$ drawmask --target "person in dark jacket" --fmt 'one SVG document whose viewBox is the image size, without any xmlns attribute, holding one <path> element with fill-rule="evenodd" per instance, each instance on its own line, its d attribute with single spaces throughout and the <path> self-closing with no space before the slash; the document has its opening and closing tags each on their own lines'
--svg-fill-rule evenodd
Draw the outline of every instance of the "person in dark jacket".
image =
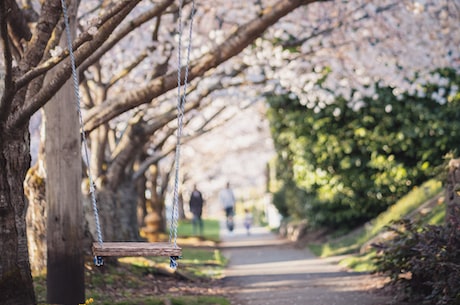
<svg viewBox="0 0 460 305">
<path fill-rule="evenodd" d="M 194 185 L 194 188 L 191 194 L 189 203 L 190 207 L 190 211 L 193 215 L 192 223 L 193 229 L 193 234 L 196 235 L 198 230 L 201 237 L 203 234 L 203 228 L 202 213 L 204 201 L 202 195 L 202 193 L 198 190 L 196 185 Z"/>
</svg>

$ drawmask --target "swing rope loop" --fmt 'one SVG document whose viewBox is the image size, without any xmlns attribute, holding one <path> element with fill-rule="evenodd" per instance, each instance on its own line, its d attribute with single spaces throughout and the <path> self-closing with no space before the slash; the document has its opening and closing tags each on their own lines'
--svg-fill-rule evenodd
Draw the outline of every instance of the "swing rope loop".
<svg viewBox="0 0 460 305">
<path fill-rule="evenodd" d="M 103 246 L 103 240 L 95 194 L 95 184 L 92 177 L 91 171 L 91 167 L 86 136 L 84 131 L 84 127 L 82 114 L 81 107 L 81 101 L 79 87 L 78 75 L 77 75 L 75 58 L 72 46 L 72 39 L 70 29 L 68 13 L 67 6 L 65 0 L 61 0 L 65 26 L 66 35 L 69 53 L 71 64 L 73 84 L 76 100 L 76 106 L 80 123 L 83 148 L 84 154 L 84 158 L 86 159 L 91 199 L 92 206 L 95 220 L 97 239 L 99 245 Z M 95 257 L 94 261 L 97 266 L 101 266 L 103 263 L 102 257 Z"/>
<path fill-rule="evenodd" d="M 177 122 L 178 126 L 177 130 L 175 160 L 175 170 L 174 193 L 172 209 L 170 233 L 169 240 L 170 242 L 174 241 L 174 247 L 177 247 L 177 231 L 179 214 L 178 210 L 179 192 L 179 185 L 180 151 L 183 126 L 184 109 L 186 101 L 187 82 L 188 78 L 191 46 L 194 14 L 195 14 L 195 0 L 192 1 L 192 5 L 189 29 L 188 44 L 187 48 L 184 81 L 182 85 L 181 78 L 181 74 L 182 64 L 181 60 L 182 54 L 182 35 L 183 31 L 182 16 L 182 11 L 183 1 L 181 0 L 179 4 L 178 36 L 177 67 Z M 170 268 L 177 269 L 177 260 L 180 257 L 172 256 L 170 258 Z"/>
</svg>

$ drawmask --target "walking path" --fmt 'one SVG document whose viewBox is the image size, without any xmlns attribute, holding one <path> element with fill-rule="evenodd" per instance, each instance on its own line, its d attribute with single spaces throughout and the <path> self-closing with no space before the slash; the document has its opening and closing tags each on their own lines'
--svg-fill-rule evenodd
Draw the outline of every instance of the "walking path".
<svg viewBox="0 0 460 305">
<path fill-rule="evenodd" d="M 251 230 L 251 235 L 247 235 L 242 225 L 237 225 L 233 233 L 228 233 L 223 226 L 221 232 L 222 243 L 220 247 L 226 257 L 230 259 L 229 265 L 225 272 L 224 285 L 232 301 L 231 305 L 347 305 L 384 305 L 390 303 L 391 298 L 380 293 L 372 292 L 372 288 L 376 288 L 375 278 L 367 274 L 352 272 L 347 272 L 341 267 L 337 265 L 338 258 L 323 259 L 315 257 L 308 249 L 298 249 L 290 242 L 280 238 L 264 228 L 256 227 Z"/>
</svg>

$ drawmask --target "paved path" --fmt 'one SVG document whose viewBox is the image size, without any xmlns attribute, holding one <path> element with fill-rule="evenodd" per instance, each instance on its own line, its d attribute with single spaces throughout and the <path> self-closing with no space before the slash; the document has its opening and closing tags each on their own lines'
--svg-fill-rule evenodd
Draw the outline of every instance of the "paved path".
<svg viewBox="0 0 460 305">
<path fill-rule="evenodd" d="M 326 259 L 319 259 L 306 249 L 299 249 L 287 241 L 279 238 L 264 228 L 253 228 L 249 237 L 240 224 L 231 235 L 223 227 L 221 231 L 222 242 L 220 246 L 225 256 L 230 259 L 229 265 L 225 272 L 224 284 L 232 300 L 232 305 L 342 305 L 383 305 L 391 303 L 389 298 L 369 291 L 375 285 L 372 277 L 366 274 L 345 272 L 337 263 L 338 258 Z"/>
</svg>

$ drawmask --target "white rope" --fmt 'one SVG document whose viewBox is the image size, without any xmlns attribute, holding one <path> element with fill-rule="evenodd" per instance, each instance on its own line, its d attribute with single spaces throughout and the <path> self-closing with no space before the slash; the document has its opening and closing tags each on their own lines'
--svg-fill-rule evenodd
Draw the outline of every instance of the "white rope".
<svg viewBox="0 0 460 305">
<path fill-rule="evenodd" d="M 78 77 L 76 69 L 75 57 L 73 52 L 69 21 L 67 8 L 65 0 L 61 0 L 61 3 L 63 11 L 66 35 L 69 52 L 71 63 L 73 84 L 76 100 L 76 106 L 78 114 L 82 137 L 82 143 L 84 152 L 84 156 L 87 162 L 87 166 L 89 182 L 90 186 L 90 191 L 92 206 L 95 220 L 97 239 L 98 243 L 102 246 L 103 242 L 102 233 L 99 218 L 98 210 L 96 200 L 94 183 L 91 172 L 91 167 L 86 136 L 84 131 L 84 127 L 82 114 L 81 109 L 81 102 Z M 101 265 L 103 263 L 101 258 L 95 258 L 95 265 Z"/>
<path fill-rule="evenodd" d="M 177 122 L 178 126 L 177 131 L 177 136 L 175 158 L 175 174 L 173 199 L 171 220 L 170 229 L 169 241 L 174 243 L 174 247 L 177 247 L 177 232 L 179 213 L 178 208 L 179 194 L 180 158 L 181 136 L 182 138 L 184 109 L 186 101 L 187 82 L 188 78 L 192 36 L 193 22 L 195 11 L 195 0 L 192 1 L 192 6 L 188 37 L 188 44 L 186 58 L 184 81 L 182 85 L 181 78 L 181 74 L 182 64 L 181 60 L 182 54 L 182 34 L 183 30 L 182 19 L 182 12 L 183 0 L 180 0 L 179 7 L 178 33 L 179 35 L 178 40 L 177 63 L 178 61 L 177 70 Z M 172 268 L 177 268 L 176 257 L 171 257 L 170 264 Z"/>
</svg>

